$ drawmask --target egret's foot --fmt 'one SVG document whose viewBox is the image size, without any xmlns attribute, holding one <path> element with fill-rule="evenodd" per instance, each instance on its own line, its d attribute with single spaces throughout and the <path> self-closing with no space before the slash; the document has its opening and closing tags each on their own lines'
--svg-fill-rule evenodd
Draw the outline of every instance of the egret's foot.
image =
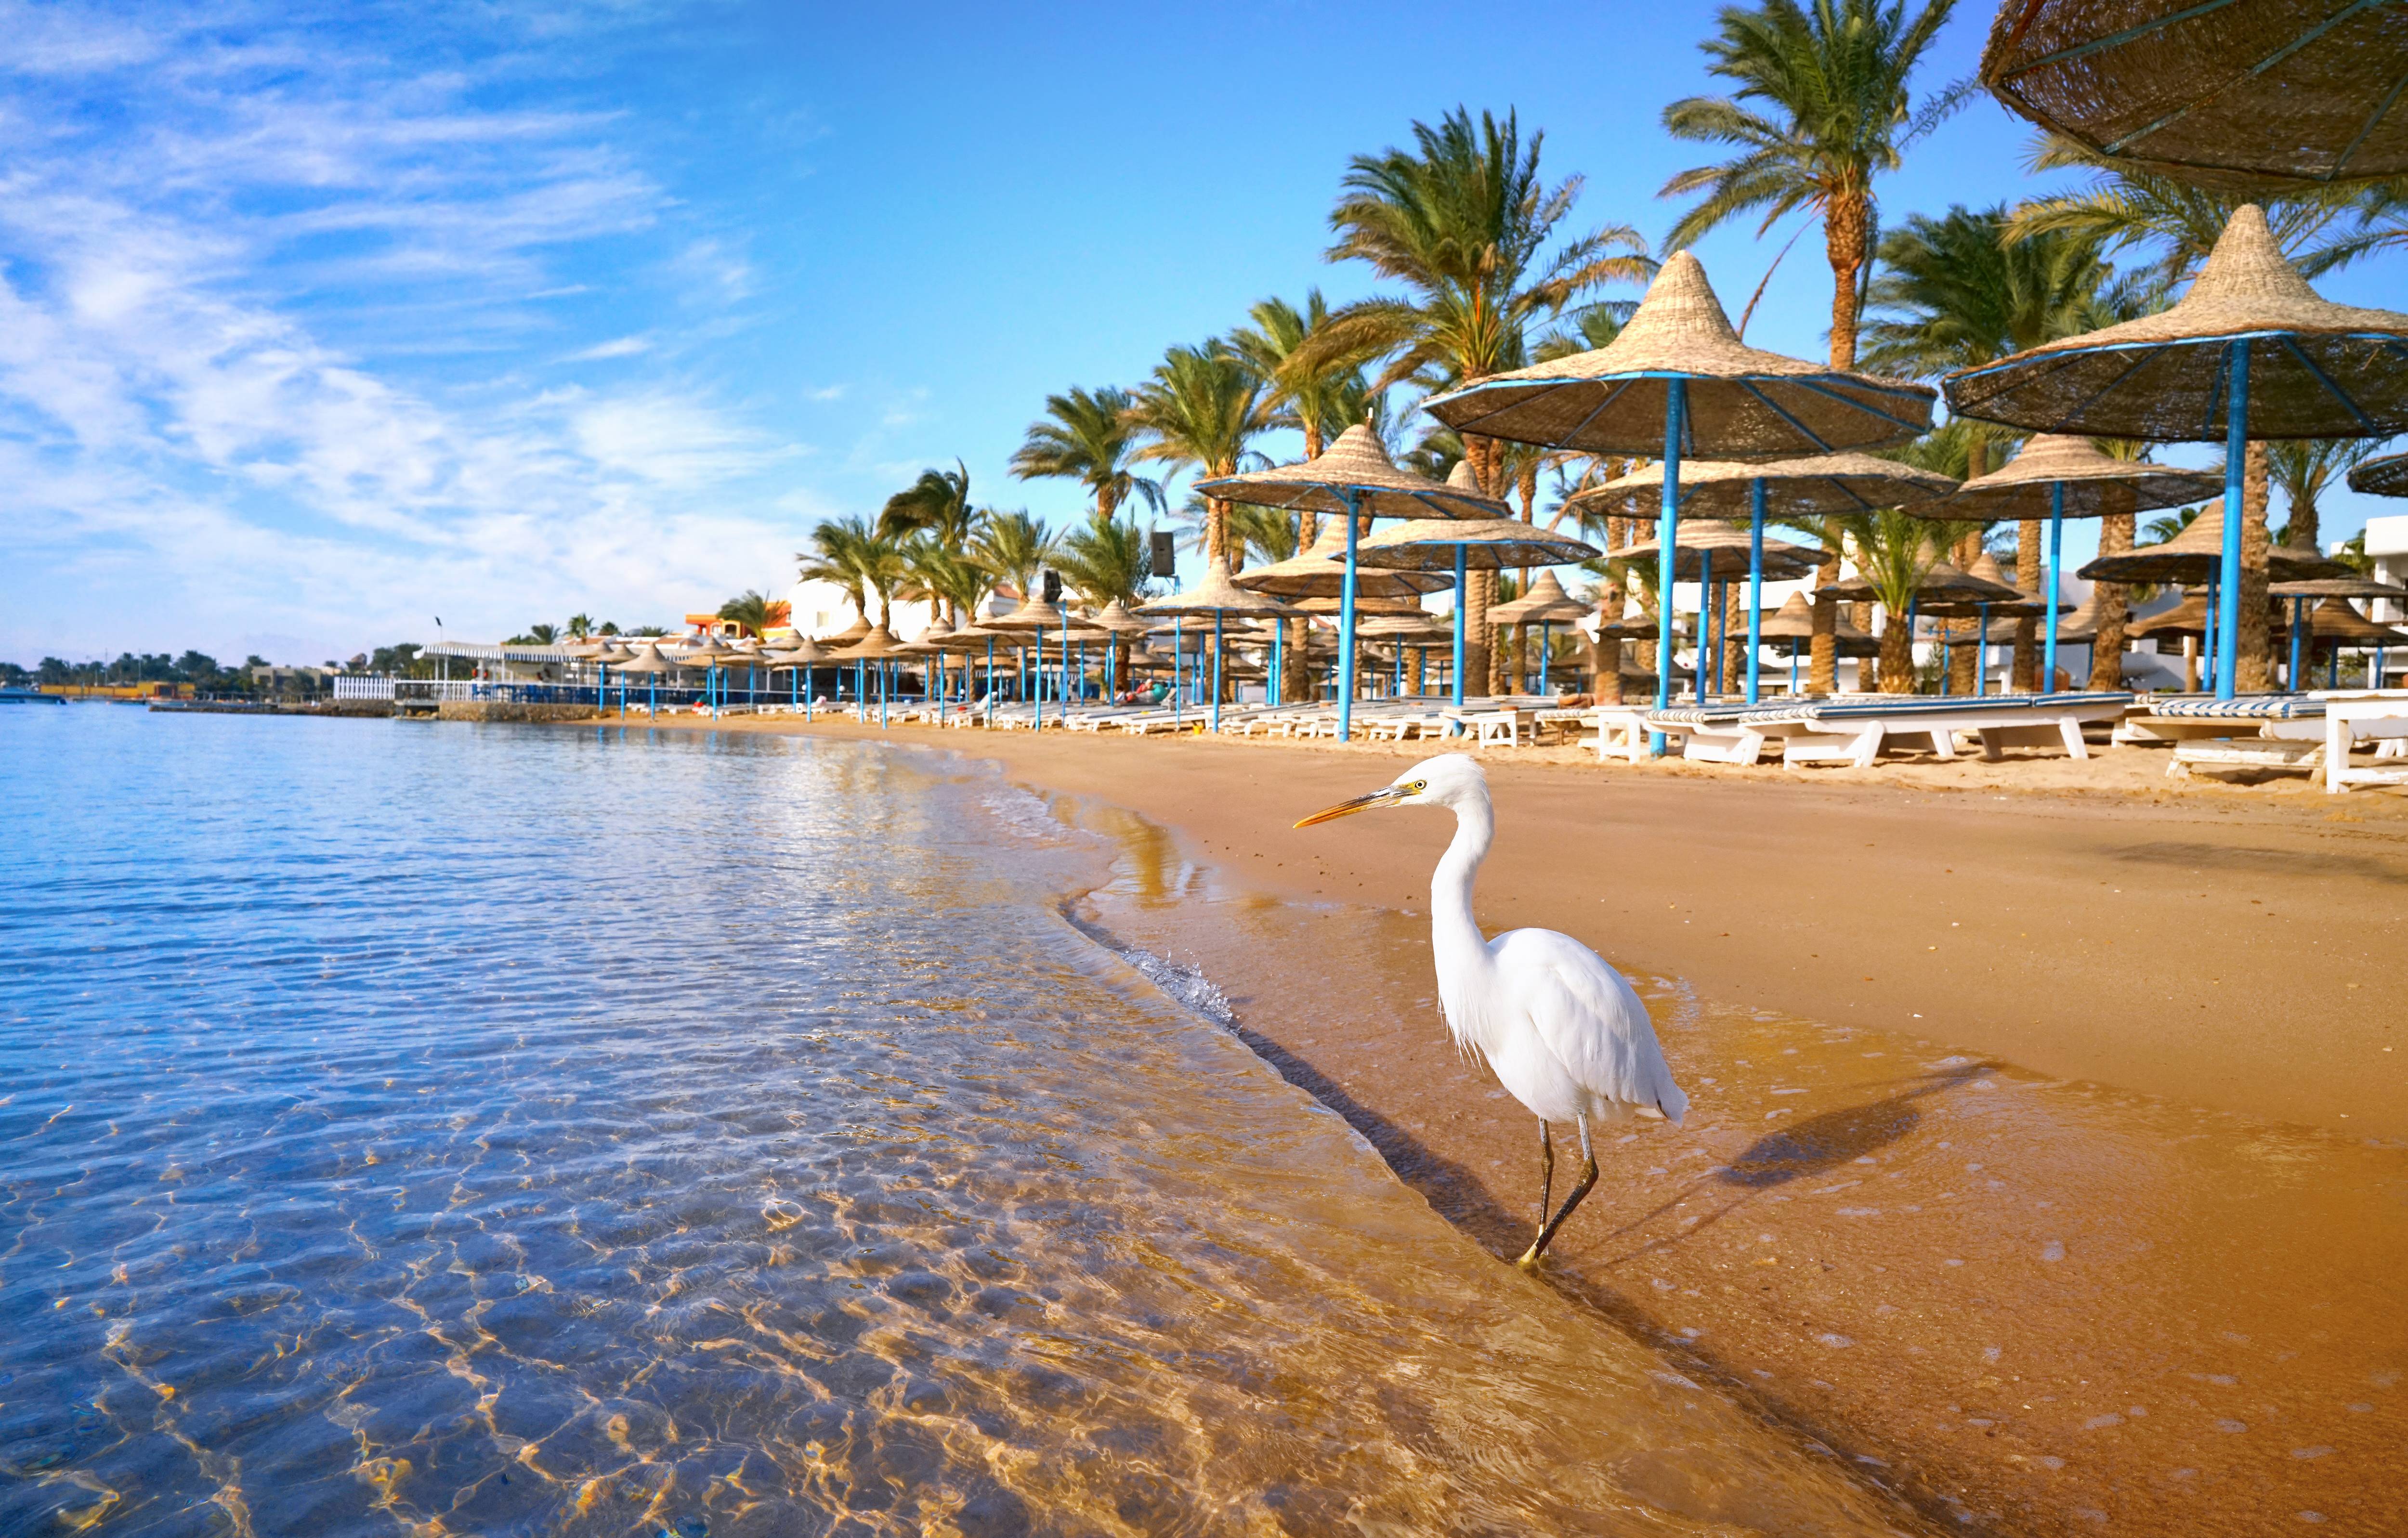
<svg viewBox="0 0 2408 1538">
<path fill-rule="evenodd" d="M 1540 1270 L 1541 1255 L 1541 1249 L 1535 1244 L 1515 1261 L 1516 1267 L 1527 1274 L 1536 1275 Z"/>
</svg>

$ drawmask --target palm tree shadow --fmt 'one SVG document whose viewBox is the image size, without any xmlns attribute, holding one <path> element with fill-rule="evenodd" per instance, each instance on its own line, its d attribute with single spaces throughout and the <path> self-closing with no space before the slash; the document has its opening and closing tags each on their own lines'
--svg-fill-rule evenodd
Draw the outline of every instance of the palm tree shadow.
<svg viewBox="0 0 2408 1538">
<path fill-rule="evenodd" d="M 1972 1062 L 1905 1081 L 1914 1087 L 1869 1104 L 1834 1109 L 1761 1136 L 1713 1177 L 1724 1185 L 1761 1189 L 1822 1174 L 1901 1140 L 1920 1125 L 1921 1114 L 1916 1102 L 1965 1083 L 1988 1072 L 1985 1065 Z"/>
</svg>

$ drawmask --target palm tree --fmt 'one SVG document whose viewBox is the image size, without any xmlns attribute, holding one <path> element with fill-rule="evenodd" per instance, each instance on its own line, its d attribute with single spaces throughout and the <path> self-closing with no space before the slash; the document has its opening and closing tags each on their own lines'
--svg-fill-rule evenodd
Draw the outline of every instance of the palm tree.
<svg viewBox="0 0 2408 1538">
<path fill-rule="evenodd" d="M 2269 446 L 2270 482 L 2284 492 L 2289 517 L 2285 542 L 2313 548 L 2319 546 L 2321 531 L 2319 503 L 2323 493 L 2380 446 L 2380 440 L 2369 439 L 2286 440 Z"/>
<path fill-rule="evenodd" d="M 557 627 L 550 623 L 538 623 L 530 626 L 526 634 L 528 641 L 533 645 L 549 646 L 557 642 L 560 634 Z"/>
<path fill-rule="evenodd" d="M 589 615 L 579 613 L 571 617 L 566 623 L 566 632 L 573 639 L 583 640 L 595 633 L 595 625 Z"/>
<path fill-rule="evenodd" d="M 1867 513 L 1841 517 L 1861 575 L 1888 616 L 1880 639 L 1880 691 L 1885 693 L 1914 693 L 1916 682 L 1913 653 L 1913 617 L 1916 593 L 1941 555 L 1944 535 L 1940 525 L 1892 508 Z"/>
<path fill-rule="evenodd" d="M 1247 560 L 1271 563 L 1291 559 L 1299 552 L 1299 529 L 1294 518 L 1274 508 L 1245 505 L 1232 506 L 1227 516 L 1228 537 L 1245 553 Z"/>
<path fill-rule="evenodd" d="M 1412 123 L 1413 147 L 1353 158 L 1328 221 L 1339 237 L 1325 254 L 1332 261 L 1360 260 L 1406 289 L 1405 295 L 1364 300 L 1332 315 L 1323 335 L 1298 357 L 1347 362 L 1389 358 L 1374 388 L 1417 377 L 1432 386 L 1470 382 L 1528 363 L 1531 330 L 1607 284 L 1645 281 L 1655 269 L 1645 239 L 1629 224 L 1607 225 L 1558 243 L 1557 229 L 1570 215 L 1584 183 L 1575 176 L 1550 188 L 1539 171 L 1544 134 L 1521 140 L 1516 115 L 1472 117 L 1460 107 L 1435 125 Z M 1495 579 L 1484 572 L 1466 593 L 1467 665 L 1476 676 L 1496 675 L 1484 618 Z M 1505 491 L 1494 440 L 1473 436 L 1461 444 L 1480 487 L 1493 495 Z"/>
<path fill-rule="evenodd" d="M 1192 468 L 1199 479 L 1236 474 L 1254 438 L 1275 425 L 1276 413 L 1268 386 L 1227 344 L 1216 339 L 1196 347 L 1173 346 L 1147 381 L 1135 392 L 1127 419 L 1147 439 L 1136 457 Z M 1233 551 L 1224 531 L 1227 505 L 1218 498 L 1209 499 L 1204 541 L 1207 562 L 1220 562 L 1226 571 L 1240 568 L 1241 552 Z"/>
<path fill-rule="evenodd" d="M 785 621 L 787 605 L 771 600 L 762 591 L 749 590 L 743 594 L 724 603 L 717 611 L 718 618 L 738 623 L 740 633 L 759 637 L 771 626 Z"/>
<path fill-rule="evenodd" d="M 867 591 L 864 577 L 862 552 L 883 542 L 863 519 L 853 518 L 822 521 L 811 533 L 812 549 L 796 554 L 801 579 L 829 582 L 843 591 L 860 619 L 867 620 Z"/>
<path fill-rule="evenodd" d="M 1009 584 L 1023 599 L 1034 592 L 1039 575 L 1044 567 L 1056 562 L 1061 547 L 1057 537 L 1024 510 L 1004 514 L 991 511 L 981 533 L 971 541 L 968 557 L 996 580 Z"/>
<path fill-rule="evenodd" d="M 1873 178 L 1899 166 L 1902 149 L 1963 98 L 1962 87 L 1942 94 L 1911 116 L 1910 78 L 1953 9 L 1954 0 L 1928 0 L 1910 17 L 1902 0 L 1813 0 L 1810 8 L 1793 0 L 1765 0 L 1754 9 L 1727 5 L 1717 15 L 1717 36 L 1701 44 L 1711 74 L 1739 82 L 1732 97 L 1685 97 L 1664 109 L 1663 125 L 1675 137 L 1736 147 L 1735 159 L 1682 172 L 1666 182 L 1661 196 L 1703 192 L 1705 195 L 1675 224 L 1665 244 L 1677 250 L 1734 218 L 1763 211 L 1759 235 L 1790 212 L 1803 206 L 1821 216 L 1833 284 L 1828 361 L 1835 368 L 1854 367 L 1864 272 L 1875 240 Z"/>
<path fill-rule="evenodd" d="M 954 472 L 925 468 L 911 486 L 889 498 L 881 513 L 877 533 L 888 540 L 898 540 L 910 534 L 925 531 L 949 548 L 964 549 L 975 534 L 983 514 L 971 505 L 967 468 L 958 459 Z"/>
<path fill-rule="evenodd" d="M 1080 480 L 1094 498 L 1093 521 L 1099 526 L 1111 521 L 1119 506 L 1134 494 L 1159 510 L 1163 500 L 1158 483 L 1133 472 L 1139 435 L 1129 418 L 1133 400 L 1127 392 L 1112 386 L 1094 391 L 1075 386 L 1066 392 L 1046 397 L 1046 417 L 1029 425 L 1023 445 L 1012 455 L 1009 465 L 1018 478 L 1055 477 Z"/>
<path fill-rule="evenodd" d="M 1303 434 L 1306 459 L 1315 458 L 1334 434 L 1361 418 L 1366 386 L 1361 366 L 1333 358 L 1325 343 L 1333 313 L 1318 287 L 1309 290 L 1302 310 L 1280 298 L 1265 299 L 1250 308 L 1251 325 L 1238 328 L 1227 338 L 1228 347 L 1268 386 L 1279 426 L 1297 429 Z"/>
<path fill-rule="evenodd" d="M 950 548 L 932 534 L 922 533 L 902 543 L 899 548 L 905 582 L 904 596 L 928 599 L 941 609 L 949 624 L 959 625 L 963 614 L 974 611 L 987 586 L 987 574 L 968 552 Z"/>
</svg>

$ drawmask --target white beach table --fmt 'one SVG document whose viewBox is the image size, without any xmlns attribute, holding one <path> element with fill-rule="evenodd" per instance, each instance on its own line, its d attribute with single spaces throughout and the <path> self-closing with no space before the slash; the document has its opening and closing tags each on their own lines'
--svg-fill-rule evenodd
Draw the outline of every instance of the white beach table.
<svg viewBox="0 0 2408 1538">
<path fill-rule="evenodd" d="M 2349 750 L 2359 742 L 2372 741 L 2381 744 L 2378 752 L 2390 757 L 2398 752 L 2397 745 L 2408 742 L 2408 690 L 2321 691 L 2313 696 L 2324 702 L 2324 770 L 2328 793 L 2338 794 L 2364 785 L 2408 785 L 2408 765 L 2354 768 L 2349 765 Z"/>
</svg>

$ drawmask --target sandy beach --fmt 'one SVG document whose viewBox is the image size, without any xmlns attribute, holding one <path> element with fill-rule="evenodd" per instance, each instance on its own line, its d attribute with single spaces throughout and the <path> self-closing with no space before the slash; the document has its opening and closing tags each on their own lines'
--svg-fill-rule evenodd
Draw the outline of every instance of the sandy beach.
<svg viewBox="0 0 2408 1538">
<path fill-rule="evenodd" d="M 1918 764 L 1813 778 L 1597 765 L 1565 753 L 1489 762 L 1502 832 L 1479 890 L 1484 928 L 1555 927 L 1593 944 L 1638 982 L 1694 1106 L 1686 1125 L 1608 1129 L 1598 1189 L 1556 1244 L 1548 1278 L 1771 1418 L 1797 1428 L 1959 1531 L 2239 1532 L 2298 1525 L 2386 1533 L 2408 1477 L 2408 1329 L 2389 1303 L 2408 1257 L 2408 1047 L 2393 1051 L 2408 1016 L 2408 802 L 2267 788 L 2167 787 L 2155 756 L 2114 754 L 2095 763 Z M 1099 934 L 1193 967 L 1223 991 L 1249 1045 L 1351 1120 L 1437 1209 L 1501 1258 L 1526 1245 L 1537 1196 L 1531 1118 L 1449 1046 L 1431 994 L 1424 904 L 1428 870 L 1452 830 L 1443 815 L 1399 814 L 1293 833 L 1294 817 L 1386 780 L 1419 754 L 1409 748 L 1189 739 L 1154 742 L 740 720 L 716 727 L 873 738 L 991 761 L 1121 847 L 1120 874 L 1078 916 Z"/>
</svg>

